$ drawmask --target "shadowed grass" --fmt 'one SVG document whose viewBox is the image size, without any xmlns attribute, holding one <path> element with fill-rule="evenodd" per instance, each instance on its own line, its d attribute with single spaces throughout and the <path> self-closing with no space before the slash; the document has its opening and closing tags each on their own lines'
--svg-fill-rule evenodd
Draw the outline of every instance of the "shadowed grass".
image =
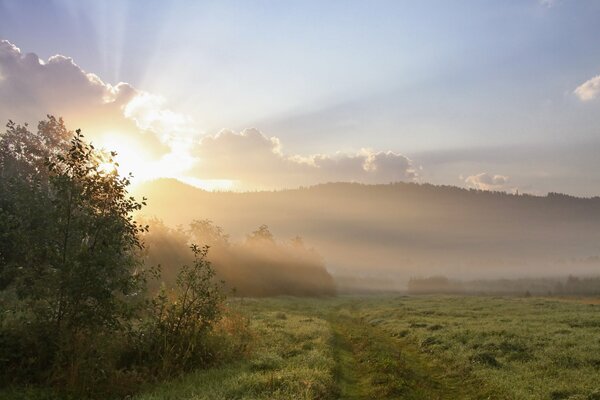
<svg viewBox="0 0 600 400">
<path fill-rule="evenodd" d="M 429 364 L 422 355 L 392 337 L 388 333 L 370 325 L 361 319 L 332 316 L 331 322 L 334 333 L 334 347 L 338 366 L 337 373 L 340 390 L 340 399 L 421 399 L 479 399 L 488 398 L 489 394 L 481 392 L 471 381 L 469 386 L 464 381 L 448 375 L 444 375 L 441 369 Z"/>
</svg>

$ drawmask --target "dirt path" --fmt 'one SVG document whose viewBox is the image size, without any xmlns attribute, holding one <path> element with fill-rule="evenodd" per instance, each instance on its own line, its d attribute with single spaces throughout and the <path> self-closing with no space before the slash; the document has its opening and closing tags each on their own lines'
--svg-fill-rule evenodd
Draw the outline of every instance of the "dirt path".
<svg viewBox="0 0 600 400">
<path fill-rule="evenodd" d="M 336 378 L 340 392 L 339 400 L 349 400 L 366 398 L 367 394 L 368 382 L 365 382 L 363 369 L 353 347 L 352 343 L 343 330 L 341 325 L 336 324 L 334 327 L 333 345 L 336 362 Z"/>
<path fill-rule="evenodd" d="M 332 314 L 329 318 L 333 333 L 332 343 L 337 364 L 336 375 L 341 400 L 376 399 L 425 399 L 429 400 L 444 399 L 474 399 L 479 397 L 470 393 L 470 390 L 455 379 L 436 375 L 434 368 L 426 363 L 422 355 L 415 351 L 404 346 L 398 341 L 381 330 L 355 318 L 339 316 Z"/>
</svg>

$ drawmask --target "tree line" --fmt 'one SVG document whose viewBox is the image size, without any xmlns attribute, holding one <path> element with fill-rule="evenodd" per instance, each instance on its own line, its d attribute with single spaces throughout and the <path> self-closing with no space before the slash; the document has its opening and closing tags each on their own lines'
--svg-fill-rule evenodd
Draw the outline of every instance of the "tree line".
<svg viewBox="0 0 600 400">
<path fill-rule="evenodd" d="M 408 294 L 460 294 L 483 295 L 518 295 L 559 296 L 600 296 L 600 277 L 595 276 L 579 277 L 570 274 L 567 278 L 528 278 L 464 280 L 452 280 L 444 276 L 434 276 L 423 278 L 411 278 L 407 284 Z"/>
<path fill-rule="evenodd" d="M 218 278 L 224 281 L 224 286 L 228 293 L 238 296 L 250 296 L 254 297 L 284 295 L 307 296 L 321 296 L 334 295 L 336 291 L 334 280 L 325 267 L 324 260 L 316 250 L 307 246 L 302 238 L 297 236 L 285 241 L 279 241 L 266 225 L 262 225 L 239 241 L 233 241 L 223 228 L 207 219 L 192 220 L 187 226 L 170 227 L 154 217 L 146 222 L 152 228 L 142 235 L 145 245 L 144 263 L 148 266 L 161 265 L 162 281 L 167 285 L 173 282 L 180 265 L 190 262 L 189 243 L 198 243 L 209 247 L 208 259 L 213 267 Z"/>
</svg>

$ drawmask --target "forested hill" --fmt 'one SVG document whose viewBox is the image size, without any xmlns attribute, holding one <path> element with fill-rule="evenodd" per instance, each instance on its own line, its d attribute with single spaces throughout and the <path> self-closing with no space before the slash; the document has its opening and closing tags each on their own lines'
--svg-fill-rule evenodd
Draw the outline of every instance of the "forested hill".
<svg viewBox="0 0 600 400">
<path fill-rule="evenodd" d="M 173 180 L 159 180 L 141 185 L 135 193 L 150 198 L 146 213 L 161 218 L 168 224 L 185 224 L 193 218 L 209 218 L 235 236 L 241 236 L 261 224 L 267 224 L 278 237 L 302 236 L 308 244 L 316 247 L 326 259 L 328 267 L 338 275 L 393 275 L 395 279 L 405 280 L 412 276 L 439 274 L 460 277 L 504 277 L 511 273 L 524 276 L 600 272 L 596 257 L 600 252 L 600 197 L 580 198 L 552 193 L 545 196 L 517 195 L 426 184 L 398 183 L 383 185 L 366 185 L 351 183 L 329 183 L 306 188 L 268 192 L 207 192 Z"/>
</svg>

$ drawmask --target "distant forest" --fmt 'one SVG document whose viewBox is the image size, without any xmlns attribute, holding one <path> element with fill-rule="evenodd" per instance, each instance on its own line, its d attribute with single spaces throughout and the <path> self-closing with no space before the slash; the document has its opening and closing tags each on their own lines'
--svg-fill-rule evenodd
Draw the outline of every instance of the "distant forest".
<svg viewBox="0 0 600 400">
<path fill-rule="evenodd" d="M 306 188 L 268 192 L 235 193 L 231 192 L 207 192 L 173 180 L 159 180 L 142 185 L 135 191 L 150 198 L 146 213 L 158 216 L 171 226 L 188 223 L 188 215 L 199 215 L 214 221 L 234 237 L 240 238 L 260 224 L 266 224 L 280 237 L 292 237 L 298 233 L 322 254 L 328 268 L 336 278 L 344 277 L 344 282 L 361 281 L 376 287 L 378 281 L 387 289 L 405 289 L 409 279 L 418 276 L 446 276 L 451 279 L 470 280 L 534 277 L 565 277 L 569 275 L 588 276 L 600 273 L 600 198 L 581 198 L 556 193 L 540 196 L 463 189 L 458 187 L 411 183 L 395 183 L 380 185 L 366 185 L 354 183 L 329 183 Z"/>
<path fill-rule="evenodd" d="M 413 278 L 409 280 L 407 287 L 409 294 L 446 294 L 493 295 L 558 296 L 600 296 L 600 277 L 583 277 L 569 276 L 565 279 L 559 278 L 537 278 L 478 280 L 465 281 L 451 280 L 443 276 L 424 278 Z"/>
</svg>

